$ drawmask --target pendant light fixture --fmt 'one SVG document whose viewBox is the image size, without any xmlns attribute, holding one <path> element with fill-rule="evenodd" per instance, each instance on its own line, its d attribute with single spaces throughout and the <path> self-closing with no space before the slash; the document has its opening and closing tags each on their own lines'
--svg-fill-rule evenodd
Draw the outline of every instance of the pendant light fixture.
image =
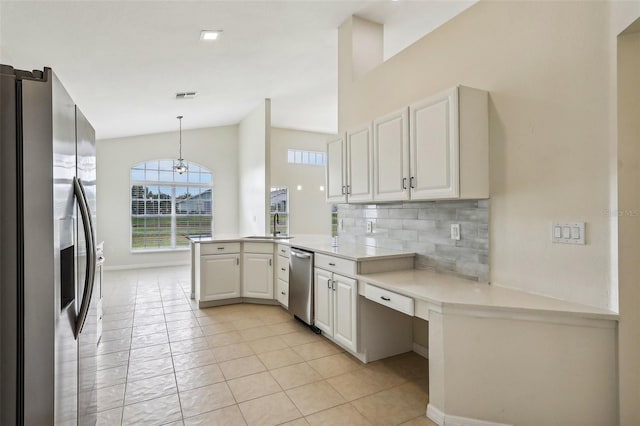
<svg viewBox="0 0 640 426">
<path fill-rule="evenodd" d="M 174 164 L 173 168 L 174 172 L 181 174 L 188 171 L 188 168 L 184 162 L 183 157 L 182 159 L 181 148 L 182 143 L 181 136 L 181 121 L 183 117 L 183 116 L 179 115 L 181 116 L 176 116 L 179 121 L 179 156 L 178 160 Z"/>
</svg>

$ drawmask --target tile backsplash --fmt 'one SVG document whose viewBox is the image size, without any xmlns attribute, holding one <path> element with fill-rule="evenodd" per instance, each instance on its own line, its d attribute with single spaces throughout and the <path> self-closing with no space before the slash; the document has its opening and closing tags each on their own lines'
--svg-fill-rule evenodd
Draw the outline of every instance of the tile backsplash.
<svg viewBox="0 0 640 426">
<path fill-rule="evenodd" d="M 378 247 L 413 251 L 417 253 L 415 267 L 419 269 L 433 269 L 437 271 L 452 273 L 485 282 L 489 280 L 489 200 L 465 200 L 459 201 L 406 202 L 383 204 L 338 204 L 338 223 L 342 222 L 342 228 L 337 231 L 341 242 L 362 244 Z M 450 228 L 453 223 L 460 223 L 461 239 L 457 241 L 450 238 Z M 367 221 L 372 221 L 373 233 L 367 233 Z"/>
</svg>

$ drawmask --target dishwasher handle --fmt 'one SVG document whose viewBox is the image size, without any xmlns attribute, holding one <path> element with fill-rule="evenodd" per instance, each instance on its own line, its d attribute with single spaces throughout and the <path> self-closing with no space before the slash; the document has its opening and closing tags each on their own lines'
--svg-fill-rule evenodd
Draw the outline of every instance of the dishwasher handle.
<svg viewBox="0 0 640 426">
<path fill-rule="evenodd" d="M 298 252 L 298 251 L 291 250 L 290 253 L 292 256 L 300 258 L 304 258 L 306 259 L 311 258 L 311 254 L 307 253 Z"/>
</svg>

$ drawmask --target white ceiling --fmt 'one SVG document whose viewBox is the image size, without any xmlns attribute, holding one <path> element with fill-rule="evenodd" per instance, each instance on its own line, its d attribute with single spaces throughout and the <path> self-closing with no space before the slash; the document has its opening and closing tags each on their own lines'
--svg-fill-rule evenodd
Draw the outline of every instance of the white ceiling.
<svg viewBox="0 0 640 426">
<path fill-rule="evenodd" d="M 1 62 L 23 69 L 38 69 L 51 66 L 97 130 L 97 138 L 109 138 L 177 130 L 177 115 L 184 114 L 183 129 L 236 124 L 265 98 L 272 99 L 272 122 L 273 126 L 332 133 L 337 131 L 337 29 L 352 13 L 385 24 L 385 58 L 395 53 L 467 8 L 476 1 L 406 1 L 392 2 L 388 0 L 350 1 L 310 0 L 288 1 L 115 1 L 43 2 L 3 0 L 0 6 Z M 213 43 L 198 40 L 202 29 L 224 29 L 221 38 Z M 190 100 L 175 100 L 175 92 L 198 91 L 198 97 Z"/>
</svg>

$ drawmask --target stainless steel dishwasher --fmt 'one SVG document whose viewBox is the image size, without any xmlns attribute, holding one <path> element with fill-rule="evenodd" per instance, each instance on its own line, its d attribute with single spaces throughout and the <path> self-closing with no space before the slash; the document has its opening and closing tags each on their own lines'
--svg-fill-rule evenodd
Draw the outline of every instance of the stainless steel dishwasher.
<svg viewBox="0 0 640 426">
<path fill-rule="evenodd" d="M 290 249 L 289 288 L 289 312 L 302 321 L 313 327 L 314 310 L 313 309 L 313 295 L 314 291 L 313 284 L 313 253 L 293 247 Z"/>
</svg>

